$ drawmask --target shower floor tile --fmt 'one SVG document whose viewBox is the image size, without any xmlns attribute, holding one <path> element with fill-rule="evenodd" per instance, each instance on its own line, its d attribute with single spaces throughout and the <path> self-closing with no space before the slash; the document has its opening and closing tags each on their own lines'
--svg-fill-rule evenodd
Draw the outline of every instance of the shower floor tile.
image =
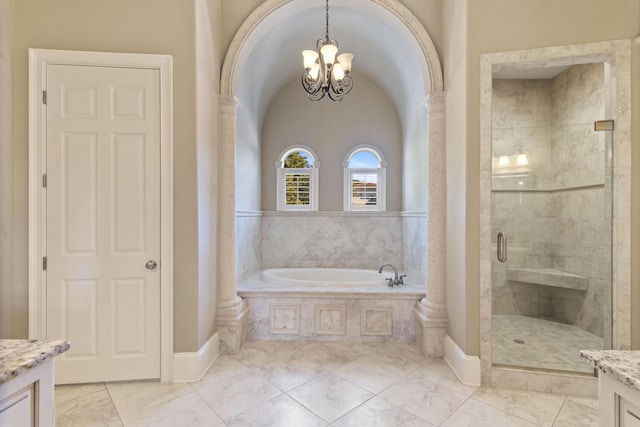
<svg viewBox="0 0 640 427">
<path fill-rule="evenodd" d="M 513 315 L 494 315 L 492 319 L 492 360 L 493 364 L 563 371 L 591 373 L 593 369 L 579 357 L 580 350 L 589 349 L 603 349 L 603 339 L 575 326 L 530 317 Z"/>
</svg>

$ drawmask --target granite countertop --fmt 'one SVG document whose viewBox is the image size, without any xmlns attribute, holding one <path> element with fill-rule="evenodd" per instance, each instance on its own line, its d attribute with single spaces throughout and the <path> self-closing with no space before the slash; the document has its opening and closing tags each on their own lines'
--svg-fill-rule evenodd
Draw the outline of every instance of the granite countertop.
<svg viewBox="0 0 640 427">
<path fill-rule="evenodd" d="M 34 368 L 48 360 L 53 358 L 69 350 L 71 342 L 63 340 L 40 340 L 0 339 L 0 384 L 7 382 L 28 370 Z"/>
<path fill-rule="evenodd" d="M 637 391 L 640 391 L 640 351 L 608 350 L 583 350 L 579 353 L 581 358 L 588 361 L 595 367 L 601 370 L 602 372 L 613 376 L 627 386 Z"/>
</svg>

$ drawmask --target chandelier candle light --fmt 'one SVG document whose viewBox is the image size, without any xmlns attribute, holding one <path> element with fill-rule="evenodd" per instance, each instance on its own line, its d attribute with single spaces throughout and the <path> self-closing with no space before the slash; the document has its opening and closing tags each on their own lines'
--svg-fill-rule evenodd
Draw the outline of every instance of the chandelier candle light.
<svg viewBox="0 0 640 427">
<path fill-rule="evenodd" d="M 302 51 L 305 71 L 302 77 L 302 84 L 311 101 L 319 101 L 326 95 L 335 102 L 341 101 L 343 96 L 351 91 L 353 84 L 352 78 L 349 75 L 353 55 L 349 53 L 344 53 L 336 57 L 338 50 L 338 44 L 336 40 L 329 38 L 329 9 L 328 0 L 326 0 L 326 20 L 325 39 L 318 39 L 316 50 L 306 50 Z"/>
</svg>

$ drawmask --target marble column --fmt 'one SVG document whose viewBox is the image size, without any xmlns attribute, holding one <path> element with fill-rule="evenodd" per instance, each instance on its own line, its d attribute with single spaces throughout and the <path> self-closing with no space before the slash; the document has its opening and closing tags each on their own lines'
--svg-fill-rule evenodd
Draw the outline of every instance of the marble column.
<svg viewBox="0 0 640 427">
<path fill-rule="evenodd" d="M 220 339 L 220 353 L 225 354 L 236 354 L 240 349 L 246 338 L 248 306 L 237 294 L 236 282 L 237 278 L 236 265 L 236 228 L 235 205 L 235 146 L 236 124 L 236 109 L 240 105 L 234 97 L 221 97 L 219 108 L 220 112 L 220 141 L 218 161 L 218 215 L 217 260 L 218 270 L 217 274 L 218 300 L 216 323 Z"/>
<path fill-rule="evenodd" d="M 428 206 L 427 229 L 427 253 L 426 258 L 427 272 L 426 297 L 417 303 L 414 312 L 416 320 L 416 340 L 423 354 L 428 357 L 444 357 L 444 342 L 448 322 L 445 298 L 446 288 L 446 190 L 444 129 L 445 101 L 444 92 L 430 93 L 427 99 L 428 141 Z"/>
</svg>

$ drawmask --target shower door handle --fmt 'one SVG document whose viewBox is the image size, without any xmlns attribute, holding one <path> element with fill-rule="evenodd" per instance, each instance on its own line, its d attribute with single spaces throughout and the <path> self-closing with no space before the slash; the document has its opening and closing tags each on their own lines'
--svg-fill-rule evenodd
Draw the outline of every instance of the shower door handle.
<svg viewBox="0 0 640 427">
<path fill-rule="evenodd" d="M 507 236 L 503 232 L 499 232 L 497 235 L 497 258 L 499 262 L 503 263 L 507 261 Z"/>
</svg>

